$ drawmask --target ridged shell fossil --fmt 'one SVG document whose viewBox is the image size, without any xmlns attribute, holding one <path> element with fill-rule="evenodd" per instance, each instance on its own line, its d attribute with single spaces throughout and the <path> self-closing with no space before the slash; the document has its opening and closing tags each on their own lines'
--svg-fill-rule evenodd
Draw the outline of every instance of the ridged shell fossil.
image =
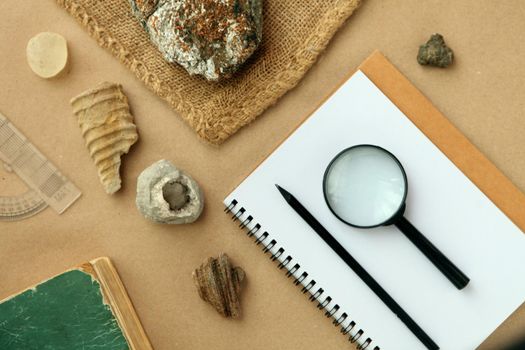
<svg viewBox="0 0 525 350">
<path fill-rule="evenodd" d="M 139 176 L 137 182 L 137 188 L 136 205 L 140 212 L 147 218 L 157 223 L 178 224 L 182 224 L 191 223 L 198 219 L 202 212 L 204 204 L 204 197 L 199 186 L 191 176 L 176 167 L 170 162 L 166 160 L 161 160 L 146 168 Z"/>
<path fill-rule="evenodd" d="M 193 279 L 201 298 L 210 304 L 222 315 L 226 317 L 237 318 L 241 315 L 240 297 L 241 283 L 245 277 L 245 272 L 239 267 L 233 267 L 230 262 L 228 257 L 225 253 L 221 253 L 218 258 L 209 257 L 202 265 L 193 272 Z"/>
<path fill-rule="evenodd" d="M 107 194 L 113 194 L 121 188 L 121 181 L 119 171 L 121 163 L 121 156 L 127 153 L 132 145 L 138 140 L 137 130 L 130 112 L 127 98 L 120 84 L 105 82 L 96 87 L 81 94 L 71 100 L 74 113 L 77 117 L 80 128 L 90 154 L 97 168 L 100 180 Z"/>
</svg>

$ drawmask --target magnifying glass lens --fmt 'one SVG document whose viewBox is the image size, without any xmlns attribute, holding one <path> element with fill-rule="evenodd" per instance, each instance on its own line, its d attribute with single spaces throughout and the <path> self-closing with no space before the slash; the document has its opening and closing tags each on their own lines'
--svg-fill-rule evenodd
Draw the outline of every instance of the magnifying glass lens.
<svg viewBox="0 0 525 350">
<path fill-rule="evenodd" d="M 407 187 L 405 174 L 397 160 L 388 152 L 378 147 L 362 145 L 357 147 L 350 148 L 344 151 L 333 160 L 326 172 L 324 184 L 324 191 L 327 203 L 333 212 L 341 219 L 351 225 L 362 227 L 370 227 L 384 224 L 398 212 L 405 200 Z"/>
</svg>

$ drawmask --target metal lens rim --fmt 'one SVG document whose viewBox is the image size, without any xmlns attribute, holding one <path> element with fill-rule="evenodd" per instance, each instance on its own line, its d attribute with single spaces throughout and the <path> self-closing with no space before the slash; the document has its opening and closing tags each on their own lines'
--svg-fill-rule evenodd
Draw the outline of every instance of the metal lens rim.
<svg viewBox="0 0 525 350">
<path fill-rule="evenodd" d="M 408 192 L 408 181 L 406 173 L 400 161 L 389 151 L 379 146 L 370 144 L 359 144 L 347 148 L 338 153 L 329 163 L 324 173 L 323 180 L 323 195 L 326 203 L 330 211 L 341 221 L 350 226 L 358 228 L 373 228 L 388 225 L 393 223 L 400 213 L 402 213 L 405 206 L 406 199 Z M 343 155 L 357 148 L 365 148 L 368 147 L 375 148 L 387 154 L 395 161 L 402 173 L 405 189 L 403 197 L 398 208 L 393 215 L 383 222 L 377 224 L 366 226 L 356 225 L 341 218 L 331 206 L 329 200 L 328 200 L 326 191 L 328 174 L 334 163 Z"/>
</svg>

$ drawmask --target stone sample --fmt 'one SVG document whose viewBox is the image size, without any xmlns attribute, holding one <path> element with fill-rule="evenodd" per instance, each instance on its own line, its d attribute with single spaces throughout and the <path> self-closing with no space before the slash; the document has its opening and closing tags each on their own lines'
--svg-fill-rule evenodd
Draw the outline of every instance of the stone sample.
<svg viewBox="0 0 525 350">
<path fill-rule="evenodd" d="M 148 18 L 155 10 L 160 0 L 130 0 L 131 5 L 133 14 L 140 20 L 143 25 L 145 25 L 145 22 Z"/>
<path fill-rule="evenodd" d="M 191 74 L 199 74 L 212 81 L 231 76 L 256 50 L 262 39 L 262 0 L 129 0 L 134 14 L 139 19 L 149 35 L 151 40 L 169 63 L 177 62 Z"/>
<path fill-rule="evenodd" d="M 49 32 L 42 32 L 30 39 L 27 45 L 26 54 L 28 63 L 33 72 L 40 77 L 46 79 L 52 78 L 57 76 L 66 69 L 68 61 L 68 51 L 66 39 L 60 34 Z"/>
<path fill-rule="evenodd" d="M 225 253 L 221 253 L 218 258 L 209 257 L 202 265 L 193 272 L 193 279 L 201 298 L 213 306 L 219 313 L 225 317 L 236 318 L 240 317 L 241 312 L 240 299 L 239 299 L 241 283 L 245 277 L 245 272 L 239 267 L 233 267 L 230 262 L 228 257 Z"/>
<path fill-rule="evenodd" d="M 138 139 L 138 133 L 129 109 L 128 100 L 120 84 L 105 82 L 92 89 L 87 91 L 72 99 L 71 103 L 75 115 L 77 116 L 81 131 L 92 159 L 97 167 L 99 178 L 106 192 L 111 195 L 121 188 L 121 180 L 119 172 L 122 155 L 128 153 L 129 149 Z"/>
<path fill-rule="evenodd" d="M 441 34 L 435 33 L 429 39 L 426 44 L 420 46 L 417 58 L 418 63 L 422 65 L 429 65 L 444 68 L 448 66 L 453 62 L 454 56 L 453 51 L 446 45 L 443 37 Z"/>
<path fill-rule="evenodd" d="M 178 224 L 182 224 L 191 223 L 198 219 L 202 212 L 204 204 L 204 198 L 201 190 L 197 183 L 187 174 L 177 168 L 170 162 L 166 160 L 160 160 L 147 168 L 138 176 L 137 187 L 136 206 L 145 217 L 157 223 Z"/>
</svg>

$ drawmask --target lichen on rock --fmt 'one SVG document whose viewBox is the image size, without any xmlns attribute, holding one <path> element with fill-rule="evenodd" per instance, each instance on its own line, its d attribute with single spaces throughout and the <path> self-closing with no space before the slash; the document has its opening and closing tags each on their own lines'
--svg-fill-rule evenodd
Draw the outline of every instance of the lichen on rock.
<svg viewBox="0 0 525 350">
<path fill-rule="evenodd" d="M 142 22 L 144 22 L 154 11 L 159 1 L 160 0 L 132 0 L 134 1 L 130 1 L 132 8 L 133 14 Z"/>
<path fill-rule="evenodd" d="M 254 52 L 260 44 L 262 37 L 262 0 L 129 0 L 134 14 L 139 19 L 149 35 L 150 39 L 157 47 L 168 62 L 177 62 L 191 74 L 203 75 L 208 80 L 216 81 L 231 76 Z"/>
</svg>

